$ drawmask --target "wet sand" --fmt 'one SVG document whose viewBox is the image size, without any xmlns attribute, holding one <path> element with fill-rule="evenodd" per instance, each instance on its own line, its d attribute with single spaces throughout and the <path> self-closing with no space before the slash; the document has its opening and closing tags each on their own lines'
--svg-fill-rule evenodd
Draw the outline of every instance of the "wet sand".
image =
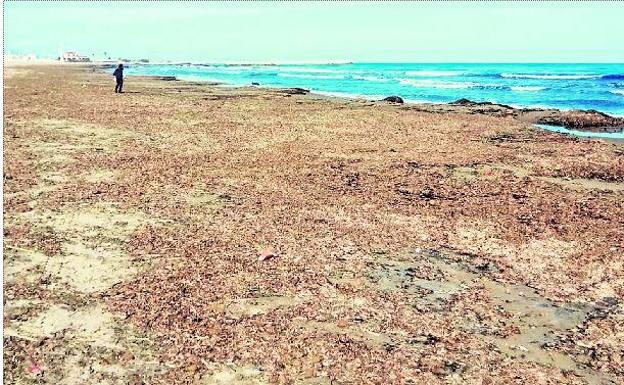
<svg viewBox="0 0 624 385">
<path fill-rule="evenodd" d="M 199 83 L 147 78 L 126 78 L 124 95 L 113 94 L 113 78 L 88 65 L 39 65 L 5 70 L 4 171 L 4 383 L 213 384 L 438 384 L 459 383 L 614 384 L 624 382 L 624 261 L 624 147 L 618 143 L 569 137 L 539 130 L 514 118 L 465 113 L 435 113 L 379 103 L 330 99 L 261 88 L 225 88 Z"/>
</svg>

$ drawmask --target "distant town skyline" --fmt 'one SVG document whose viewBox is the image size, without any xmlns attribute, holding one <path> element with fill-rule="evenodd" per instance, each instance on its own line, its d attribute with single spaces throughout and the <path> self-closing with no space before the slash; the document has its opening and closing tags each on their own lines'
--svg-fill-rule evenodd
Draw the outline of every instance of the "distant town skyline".
<svg viewBox="0 0 624 385">
<path fill-rule="evenodd" d="M 624 62 L 624 29 L 620 26 L 624 18 L 624 3 L 610 2 L 355 2 L 129 2 L 46 2 L 4 1 L 4 32 L 5 54 L 56 58 L 64 51 L 74 51 L 94 59 L 148 59 L 152 61 L 234 62 L 573 62 Z"/>
</svg>

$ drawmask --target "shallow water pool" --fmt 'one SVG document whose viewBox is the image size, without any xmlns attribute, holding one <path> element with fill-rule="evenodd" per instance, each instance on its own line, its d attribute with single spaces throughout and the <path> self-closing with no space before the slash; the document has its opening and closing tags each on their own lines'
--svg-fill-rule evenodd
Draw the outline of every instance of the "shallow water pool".
<svg viewBox="0 0 624 385">
<path fill-rule="evenodd" d="M 534 126 L 548 131 L 566 134 L 579 137 L 590 138 L 599 138 L 603 139 L 624 140 L 624 132 L 607 133 L 603 133 L 583 131 L 568 129 L 564 127 L 560 126 L 536 124 Z"/>
</svg>

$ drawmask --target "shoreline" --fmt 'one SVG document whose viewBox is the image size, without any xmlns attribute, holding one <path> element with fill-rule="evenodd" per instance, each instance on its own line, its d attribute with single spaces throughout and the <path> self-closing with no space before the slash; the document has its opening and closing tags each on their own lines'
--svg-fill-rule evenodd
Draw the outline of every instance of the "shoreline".
<svg viewBox="0 0 624 385">
<path fill-rule="evenodd" d="M 397 95 L 361 95 L 310 89 L 299 87 L 285 87 L 267 84 L 235 84 L 212 80 L 190 79 L 185 79 L 170 75 L 127 75 L 129 76 L 163 78 L 173 81 L 195 82 L 206 83 L 214 86 L 233 89 L 260 88 L 272 90 L 279 90 L 296 89 L 315 97 L 351 101 L 363 101 L 369 103 L 387 103 L 383 99 L 387 97 L 400 97 L 400 103 L 388 103 L 399 105 L 403 108 L 438 113 L 442 112 L 459 113 L 474 113 L 501 117 L 510 116 L 521 121 L 535 125 L 543 125 L 556 126 L 573 131 L 583 131 L 593 133 L 614 134 L 616 140 L 622 139 L 618 136 L 624 133 L 624 116 L 612 115 L 594 110 L 547 108 L 543 107 L 525 107 L 488 102 L 476 102 L 462 98 L 452 102 L 433 102 L 404 99 Z M 109 68 L 95 65 L 103 71 Z M 608 135 L 600 139 L 609 139 Z"/>
<path fill-rule="evenodd" d="M 408 104 L 448 104 L 463 98 L 499 105 L 507 105 L 517 110 L 538 110 L 563 113 L 574 111 L 599 112 L 624 121 L 624 106 L 613 90 L 619 86 L 615 82 L 623 77 L 621 68 L 583 68 L 581 64 L 571 63 L 560 68 L 524 69 L 506 68 L 503 62 L 489 68 L 456 65 L 437 69 L 421 68 L 422 63 L 406 63 L 405 69 L 368 67 L 371 63 L 363 63 L 343 69 L 339 66 L 314 66 L 299 69 L 295 72 L 313 72 L 305 75 L 291 73 L 287 66 L 274 68 L 267 72 L 259 68 L 250 72 L 238 68 L 234 73 L 238 75 L 219 74 L 226 69 L 202 70 L 196 65 L 166 65 L 162 68 L 154 63 L 138 65 L 138 72 L 151 73 L 165 72 L 178 75 L 182 80 L 189 76 L 200 82 L 203 74 L 214 80 L 244 86 L 257 81 L 274 85 L 267 87 L 303 87 L 319 93 L 339 97 L 373 100 L 395 95 L 401 96 Z M 584 127 L 568 122 L 561 122 L 563 127 L 593 131 L 623 131 L 623 122 L 605 124 L 601 127 L 594 124 Z M 587 83 L 575 81 L 526 80 L 518 81 L 513 79 L 604 79 L 605 81 Z M 427 88 L 425 83 L 433 83 L 432 90 L 408 88 L 400 84 L 413 84 L 418 88 Z M 309 78 L 315 80 L 279 79 L 280 76 Z M 538 93 L 511 92 L 532 89 L 546 90 Z M 596 92 L 585 94 L 584 87 L 594 88 L 598 87 Z M 388 83 L 357 82 L 358 78 Z M 551 121 L 536 121 L 535 124 L 558 124 Z M 422 81 L 420 76 L 441 76 Z M 345 80 L 316 81 L 320 79 L 336 78 Z M 455 90 L 439 90 L 438 88 L 463 88 Z M 595 71 L 588 76 L 586 71 Z M 457 76 L 451 79 L 446 76 Z M 609 93 L 602 96 L 603 91 Z"/>
<path fill-rule="evenodd" d="M 435 113 L 456 113 L 481 114 L 490 116 L 505 117 L 509 116 L 520 121 L 539 126 L 540 125 L 556 126 L 570 131 L 569 135 L 575 135 L 573 131 L 605 134 L 607 140 L 621 140 L 620 135 L 624 135 L 624 116 L 614 115 L 594 110 L 549 108 L 537 105 L 533 106 L 525 106 L 487 102 L 477 102 L 463 98 L 450 102 L 435 102 L 404 99 L 398 95 L 362 95 L 330 91 L 323 91 L 298 87 L 285 87 L 267 84 L 242 84 L 228 83 L 217 80 L 186 79 L 171 75 L 152 75 L 156 77 L 165 77 L 171 80 L 206 83 L 216 86 L 227 88 L 241 88 L 252 87 L 270 89 L 290 89 L 305 90 L 308 94 L 321 98 L 332 98 L 349 101 L 361 101 L 369 103 L 386 103 L 383 99 L 388 97 L 400 99 L 400 103 L 390 103 L 400 105 L 404 108 Z M 111 64 L 93 63 L 83 63 L 94 66 L 104 72 L 111 68 Z M 130 76 L 152 76 L 150 75 L 126 75 Z"/>
</svg>

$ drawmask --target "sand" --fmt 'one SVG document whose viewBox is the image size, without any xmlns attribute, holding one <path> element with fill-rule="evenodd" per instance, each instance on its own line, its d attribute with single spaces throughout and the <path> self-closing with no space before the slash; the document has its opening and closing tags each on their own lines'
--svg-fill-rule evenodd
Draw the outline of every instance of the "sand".
<svg viewBox="0 0 624 385">
<path fill-rule="evenodd" d="M 458 113 L 434 113 L 378 103 L 332 99 L 259 88 L 227 88 L 199 83 L 130 76 L 124 82 L 126 94 L 113 94 L 114 79 L 89 65 L 14 66 L 5 70 L 4 171 L 4 383 L 100 384 L 509 384 L 612 384 L 624 382 L 624 262 L 624 148 L 621 144 L 549 134 L 515 119 Z"/>
</svg>

